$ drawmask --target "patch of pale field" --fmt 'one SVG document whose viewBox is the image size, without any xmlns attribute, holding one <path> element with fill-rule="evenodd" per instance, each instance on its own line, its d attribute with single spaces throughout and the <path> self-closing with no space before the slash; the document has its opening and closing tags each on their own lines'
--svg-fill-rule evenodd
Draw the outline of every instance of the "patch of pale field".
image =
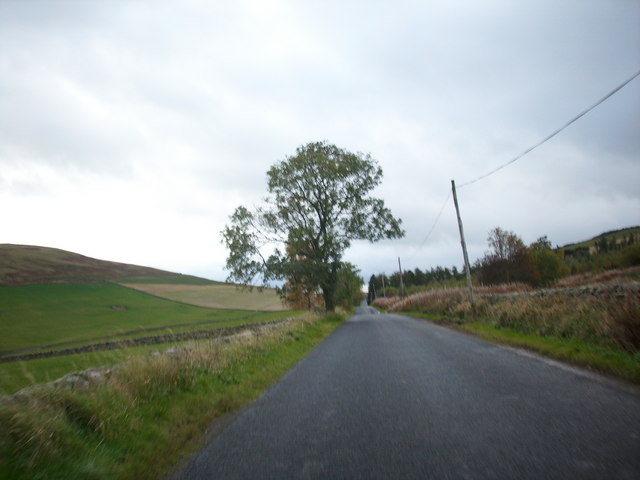
<svg viewBox="0 0 640 480">
<path fill-rule="evenodd" d="M 261 293 L 256 287 L 251 291 L 231 285 L 186 285 L 164 284 L 122 284 L 123 286 L 154 295 L 163 298 L 193 305 L 212 308 L 245 310 L 268 311 L 278 311 L 287 310 L 275 290 L 264 288 Z"/>
</svg>

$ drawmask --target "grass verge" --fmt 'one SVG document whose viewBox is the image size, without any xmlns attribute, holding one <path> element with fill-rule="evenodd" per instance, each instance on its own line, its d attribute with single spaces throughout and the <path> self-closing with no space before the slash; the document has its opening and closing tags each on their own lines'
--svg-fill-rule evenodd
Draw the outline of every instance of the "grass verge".
<svg viewBox="0 0 640 480">
<path fill-rule="evenodd" d="M 103 384 L 87 390 L 67 390 L 50 387 L 36 388 L 16 397 L 6 397 L 0 404 L 0 478 L 133 479 L 157 478 L 167 473 L 179 460 L 198 448 L 202 435 L 215 419 L 239 408 L 259 395 L 334 330 L 345 318 L 340 316 L 312 317 L 306 316 L 273 328 L 261 335 L 239 335 L 237 340 L 224 344 L 203 341 L 192 343 L 178 355 L 133 355 L 123 362 Z"/>
<path fill-rule="evenodd" d="M 189 342 L 172 342 L 167 343 L 100 351 L 95 351 L 86 353 L 5 363 L 0 363 L 0 395 L 7 395 L 12 394 L 23 388 L 39 384 L 47 383 L 57 379 L 68 373 L 106 365 L 113 365 L 121 362 L 132 356 L 147 353 L 154 350 L 166 349 L 172 346 L 184 344 Z"/>
<path fill-rule="evenodd" d="M 523 333 L 515 330 L 496 327 L 484 322 L 463 323 L 456 319 L 448 318 L 441 315 L 427 314 L 415 312 L 401 312 L 401 314 L 429 320 L 440 325 L 451 327 L 477 336 L 485 340 L 500 344 L 529 350 L 560 361 L 583 367 L 640 385 L 640 352 L 631 353 L 613 346 L 599 345 L 571 338 L 560 338 L 552 336 L 543 336 L 531 333 Z"/>
</svg>

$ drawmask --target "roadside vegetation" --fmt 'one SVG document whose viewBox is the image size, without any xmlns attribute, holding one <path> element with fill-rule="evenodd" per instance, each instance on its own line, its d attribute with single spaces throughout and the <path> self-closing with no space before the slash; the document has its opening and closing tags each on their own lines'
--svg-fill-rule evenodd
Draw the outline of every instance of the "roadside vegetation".
<svg viewBox="0 0 640 480">
<path fill-rule="evenodd" d="M 640 259 L 637 254 L 640 243 L 640 228 L 628 229 L 601 235 L 591 241 L 561 249 L 553 249 L 545 236 L 527 247 L 515 234 L 497 228 L 488 233 L 490 250 L 474 266 L 472 273 L 476 303 L 476 315 L 474 319 L 464 280 L 457 270 L 432 269 L 432 273 L 440 274 L 440 281 L 412 289 L 412 294 L 401 296 L 398 289 L 382 291 L 383 295 L 374 298 L 378 280 L 374 275 L 370 280 L 369 299 L 374 305 L 387 311 L 408 313 L 473 333 L 490 340 L 530 349 L 561 360 L 584 366 L 640 384 Z"/>
<path fill-rule="evenodd" d="M 344 318 L 336 315 L 318 316 L 307 314 L 277 325 L 265 326 L 260 335 L 247 331 L 224 342 L 201 341 L 187 343 L 167 353 L 151 355 L 146 352 L 132 353 L 99 384 L 92 387 L 71 389 L 52 385 L 34 387 L 0 399 L 0 478 L 23 479 L 46 478 L 85 479 L 134 479 L 157 478 L 167 474 L 175 463 L 197 449 L 202 436 L 215 419 L 234 411 L 260 394 L 340 324 Z"/>
</svg>

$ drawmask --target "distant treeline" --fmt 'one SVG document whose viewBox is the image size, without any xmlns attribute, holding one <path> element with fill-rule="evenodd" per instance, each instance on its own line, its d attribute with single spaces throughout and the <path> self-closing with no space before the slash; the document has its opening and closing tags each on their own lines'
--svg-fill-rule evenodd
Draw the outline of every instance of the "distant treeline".
<svg viewBox="0 0 640 480">
<path fill-rule="evenodd" d="M 438 266 L 424 271 L 419 268 L 412 270 L 403 271 L 403 285 L 406 293 L 412 293 L 417 290 L 421 290 L 425 287 L 434 286 L 450 286 L 462 282 L 465 277 L 464 270 L 454 266 L 450 268 Z M 400 272 L 395 272 L 390 275 L 382 274 L 372 275 L 369 280 L 369 296 L 373 295 L 373 298 L 384 296 L 392 296 L 400 294 Z"/>
<path fill-rule="evenodd" d="M 554 284 L 558 279 L 569 275 L 596 272 L 640 265 L 640 227 L 634 227 L 602 234 L 586 242 L 553 248 L 548 238 L 544 236 L 527 246 L 517 234 L 497 227 L 490 231 L 487 239 L 490 250 L 472 265 L 471 270 L 474 283 L 486 285 L 520 282 L 535 286 L 549 286 Z M 449 268 L 437 267 L 422 271 L 418 268 L 405 271 L 402 278 L 404 289 L 401 293 L 400 273 L 396 272 L 388 276 L 384 274 L 372 275 L 369 281 L 368 296 L 369 302 L 378 297 L 413 293 L 426 288 L 464 285 L 464 270 L 455 267 Z"/>
</svg>

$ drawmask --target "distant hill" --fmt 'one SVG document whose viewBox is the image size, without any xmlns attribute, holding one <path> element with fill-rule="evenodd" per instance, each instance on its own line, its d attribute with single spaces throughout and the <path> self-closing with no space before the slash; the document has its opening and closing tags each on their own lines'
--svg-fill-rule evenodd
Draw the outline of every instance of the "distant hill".
<svg viewBox="0 0 640 480">
<path fill-rule="evenodd" d="M 152 268 L 95 259 L 78 254 L 58 249 L 36 246 L 5 244 L 0 244 L 0 285 L 18 285 L 64 283 L 96 283 L 133 277 L 143 277 L 149 281 L 163 277 L 170 278 L 182 277 L 191 279 L 196 277 L 184 276 L 170 272 Z M 204 282 L 208 282 L 203 279 L 198 279 Z"/>
<path fill-rule="evenodd" d="M 561 247 L 564 251 L 566 256 L 588 256 L 615 251 L 635 243 L 640 243 L 640 226 L 635 226 L 606 232 L 596 236 L 588 240 L 577 243 L 569 244 Z"/>
</svg>

